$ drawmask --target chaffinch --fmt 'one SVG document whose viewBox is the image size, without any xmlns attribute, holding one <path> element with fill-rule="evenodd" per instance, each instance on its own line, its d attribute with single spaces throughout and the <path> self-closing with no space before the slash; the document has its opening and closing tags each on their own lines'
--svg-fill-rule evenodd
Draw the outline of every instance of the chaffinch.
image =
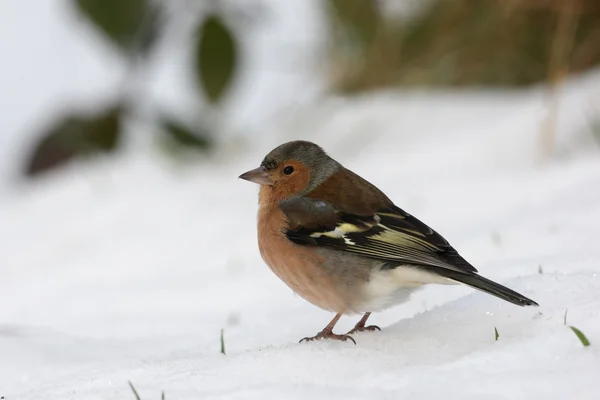
<svg viewBox="0 0 600 400">
<path fill-rule="evenodd" d="M 478 275 L 478 271 L 453 248 L 446 239 L 419 220 L 398 207 L 379 189 L 330 157 L 316 144 L 305 141 L 293 141 L 281 145 L 267 154 L 259 167 L 240 175 L 240 178 L 259 184 L 258 243 L 261 256 L 273 272 L 295 292 L 315 306 L 337 313 L 332 321 L 317 335 L 305 338 L 300 341 L 326 338 L 356 342 L 350 335 L 355 332 L 381 330 L 376 326 L 367 326 L 366 322 L 371 313 L 405 302 L 413 292 L 426 284 L 464 284 L 520 306 L 539 306 L 536 302 L 506 287 Z M 333 333 L 333 328 L 343 314 L 365 313 L 350 333 L 340 335 Z"/>
</svg>

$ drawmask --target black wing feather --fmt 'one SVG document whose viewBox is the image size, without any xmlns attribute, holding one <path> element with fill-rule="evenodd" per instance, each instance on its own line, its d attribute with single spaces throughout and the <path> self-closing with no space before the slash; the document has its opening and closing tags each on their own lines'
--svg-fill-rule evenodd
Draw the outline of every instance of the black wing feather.
<svg viewBox="0 0 600 400">
<path fill-rule="evenodd" d="M 371 215 L 358 215 L 344 212 L 323 201 L 298 197 L 282 202 L 281 208 L 288 218 L 289 226 L 285 233 L 289 240 L 300 245 L 321 246 L 357 254 L 366 257 L 397 264 L 408 264 L 426 267 L 444 268 L 461 272 L 478 272 L 475 268 L 462 257 L 458 253 L 443 237 L 421 221 L 396 206 L 382 209 Z"/>
</svg>

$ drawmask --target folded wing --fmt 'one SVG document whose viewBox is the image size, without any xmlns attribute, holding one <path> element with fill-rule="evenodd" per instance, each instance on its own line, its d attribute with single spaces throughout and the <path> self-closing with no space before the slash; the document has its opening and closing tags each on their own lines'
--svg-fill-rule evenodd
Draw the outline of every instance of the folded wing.
<svg viewBox="0 0 600 400">
<path fill-rule="evenodd" d="M 360 215 L 342 210 L 325 201 L 302 197 L 298 197 L 281 202 L 280 207 L 288 219 L 289 226 L 285 233 L 288 239 L 297 244 L 311 246 L 322 246 L 396 264 L 408 264 L 425 267 L 441 268 L 461 272 L 478 272 L 475 268 L 463 258 L 456 251 L 443 237 L 419 220 L 394 205 L 390 205 L 375 211 L 369 215 Z"/>
</svg>

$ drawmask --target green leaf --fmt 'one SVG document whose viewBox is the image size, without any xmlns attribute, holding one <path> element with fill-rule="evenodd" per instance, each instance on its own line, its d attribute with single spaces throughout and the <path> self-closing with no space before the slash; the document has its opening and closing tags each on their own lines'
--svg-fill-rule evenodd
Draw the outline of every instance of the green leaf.
<svg viewBox="0 0 600 400">
<path fill-rule="evenodd" d="M 208 132 L 202 128 L 193 128 L 186 125 L 171 118 L 165 117 L 161 122 L 164 131 L 169 139 L 176 144 L 185 147 L 194 148 L 200 150 L 205 150 L 212 146 L 212 142 Z"/>
<path fill-rule="evenodd" d="M 111 42 L 127 53 L 144 53 L 150 50 L 157 36 L 159 8 L 150 5 L 148 0 L 74 0 L 80 12 L 86 16 Z"/>
<path fill-rule="evenodd" d="M 226 92 L 230 85 L 237 69 L 238 59 L 238 46 L 235 38 L 232 32 L 223 22 L 219 16 L 211 15 L 204 20 L 199 29 L 199 33 L 196 52 L 195 69 L 197 73 L 199 85 L 207 99 L 213 103 L 218 103 Z"/>
<path fill-rule="evenodd" d="M 89 115 L 73 113 L 62 118 L 51 127 L 48 131 L 44 133 L 34 147 L 28 159 L 24 174 L 31 177 L 60 166 L 75 158 L 88 156 L 95 153 L 110 152 L 116 149 L 119 143 L 121 135 L 121 122 L 123 111 L 119 104 L 98 113 Z"/>
<path fill-rule="evenodd" d="M 571 330 L 573 331 L 580 341 L 584 347 L 590 346 L 591 343 L 589 341 L 585 335 L 577 328 L 573 326 L 570 326 Z"/>
<path fill-rule="evenodd" d="M 499 334 L 497 329 L 495 326 L 494 331 L 495 341 L 498 341 L 499 337 Z"/>
</svg>

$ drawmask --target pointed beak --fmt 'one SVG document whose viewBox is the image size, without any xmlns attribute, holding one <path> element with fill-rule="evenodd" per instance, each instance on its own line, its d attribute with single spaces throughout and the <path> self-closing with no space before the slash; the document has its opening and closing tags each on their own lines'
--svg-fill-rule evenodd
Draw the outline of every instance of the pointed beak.
<svg viewBox="0 0 600 400">
<path fill-rule="evenodd" d="M 258 167 L 258 168 L 248 171 L 239 176 L 239 178 L 261 185 L 273 185 L 273 183 L 269 176 L 268 171 L 262 167 Z"/>
</svg>

